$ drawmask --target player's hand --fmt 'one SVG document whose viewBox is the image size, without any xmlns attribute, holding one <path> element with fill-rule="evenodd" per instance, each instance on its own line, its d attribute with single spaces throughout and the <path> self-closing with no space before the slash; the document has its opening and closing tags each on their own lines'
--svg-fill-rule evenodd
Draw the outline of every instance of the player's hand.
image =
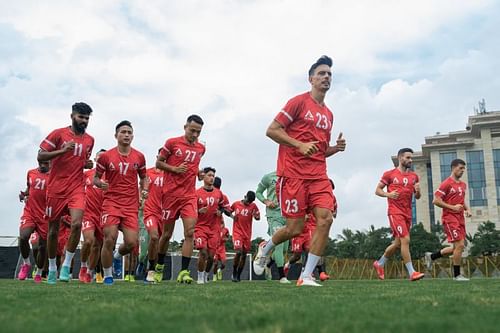
<svg viewBox="0 0 500 333">
<path fill-rule="evenodd" d="M 201 214 L 203 214 L 207 212 L 208 211 L 208 207 L 207 208 L 206 206 L 201 208 L 197 211 Z"/>
<path fill-rule="evenodd" d="M 99 188 L 103 190 L 103 191 L 107 191 L 109 189 L 109 185 L 106 181 L 100 180 L 100 184 Z"/>
<path fill-rule="evenodd" d="M 270 200 L 267 200 L 267 198 L 264 202 L 265 206 L 268 208 L 269 208 L 273 209 L 277 207 L 276 203 Z"/>
<path fill-rule="evenodd" d="M 468 210 L 465 210 L 465 216 L 468 217 L 472 217 L 472 213 L 470 209 L 466 209 Z"/>
<path fill-rule="evenodd" d="M 345 151 L 346 145 L 346 141 L 344 137 L 343 139 L 343 134 L 344 133 L 340 132 L 338 137 L 336 141 L 336 149 L 339 151 Z"/>
<path fill-rule="evenodd" d="M 24 202 L 22 201 L 26 202 L 28 198 L 28 194 L 23 191 L 20 191 L 19 196 L 19 198 L 20 202 Z"/>
<path fill-rule="evenodd" d="M 415 193 L 420 193 L 421 189 L 420 188 L 420 184 L 418 183 L 416 183 L 414 187 L 415 191 Z"/>
<path fill-rule="evenodd" d="M 311 141 L 313 142 L 301 143 L 300 144 L 298 148 L 301 154 L 302 154 L 305 156 L 310 156 L 317 152 L 319 150 L 317 146 L 317 144 L 320 142 L 318 141 Z"/>
<path fill-rule="evenodd" d="M 218 209 L 216 212 L 216 216 L 220 217 L 221 215 L 222 217 L 222 211 Z"/>
<path fill-rule="evenodd" d="M 463 210 L 463 205 L 461 204 L 455 204 L 457 205 L 452 205 L 451 207 L 451 211 L 452 210 L 455 212 L 459 212 Z"/>
<path fill-rule="evenodd" d="M 393 199 L 397 199 L 399 197 L 399 193 L 395 190 L 391 192 L 388 192 L 386 196 L 387 196 L 387 198 Z"/>
<path fill-rule="evenodd" d="M 92 169 L 93 167 L 93 161 L 89 159 L 87 160 L 86 161 L 84 168 L 87 169 Z"/>
<path fill-rule="evenodd" d="M 62 145 L 61 149 L 65 152 L 71 151 L 74 150 L 75 146 L 75 142 L 73 141 L 68 141 L 70 142 L 66 142 Z"/>
<path fill-rule="evenodd" d="M 187 162 L 184 162 L 182 163 L 178 166 L 174 168 L 174 172 L 176 173 L 181 174 L 186 172 L 188 168 L 188 166 Z"/>
<path fill-rule="evenodd" d="M 145 201 L 147 199 L 149 192 L 148 190 L 142 190 L 141 193 L 141 199 Z"/>
</svg>

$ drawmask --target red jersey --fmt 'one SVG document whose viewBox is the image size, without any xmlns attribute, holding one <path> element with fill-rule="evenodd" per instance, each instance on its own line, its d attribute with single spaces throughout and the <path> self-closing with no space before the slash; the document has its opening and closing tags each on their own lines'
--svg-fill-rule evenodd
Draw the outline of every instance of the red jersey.
<svg viewBox="0 0 500 333">
<path fill-rule="evenodd" d="M 106 179 L 109 184 L 109 189 L 104 192 L 104 197 L 103 206 L 107 207 L 124 208 L 133 211 L 138 211 L 139 205 L 138 176 L 142 178 L 146 177 L 146 164 L 144 155 L 132 147 L 128 155 L 121 155 L 117 146 L 99 155 L 96 169 L 99 174 L 106 174 Z"/>
<path fill-rule="evenodd" d="M 291 98 L 282 110 L 274 119 L 284 127 L 287 134 L 291 137 L 305 143 L 313 141 L 318 141 L 317 147 L 319 148 L 318 152 L 309 157 L 303 155 L 296 148 L 285 145 L 280 145 L 278 154 L 277 175 L 282 177 L 304 179 L 327 179 L 326 160 L 325 154 L 329 145 L 333 123 L 333 114 L 325 105 L 321 105 L 313 99 L 309 92 Z"/>
<path fill-rule="evenodd" d="M 234 213 L 233 228 L 233 233 L 248 239 L 251 239 L 252 229 L 252 221 L 254 217 L 256 218 L 260 217 L 260 212 L 258 208 L 254 202 L 246 206 L 242 201 L 237 201 L 230 206 Z"/>
<path fill-rule="evenodd" d="M 222 193 L 219 189 L 215 188 L 208 190 L 201 186 L 196 192 L 198 203 L 198 209 L 205 207 L 207 207 L 207 212 L 203 213 L 198 213 L 198 219 L 196 225 L 198 227 L 208 227 L 214 230 L 218 231 L 221 227 L 217 225 L 217 222 L 221 223 L 217 217 L 217 212 L 220 206 L 225 205 L 224 201 L 224 197 Z"/>
<path fill-rule="evenodd" d="M 224 245 L 226 241 L 225 239 L 229 238 L 229 229 L 225 227 L 220 231 L 220 241 L 219 246 L 224 246 Z"/>
<path fill-rule="evenodd" d="M 387 186 L 387 191 L 391 192 L 395 190 L 399 193 L 399 197 L 395 199 L 388 198 L 388 215 L 403 215 L 409 218 L 412 218 L 412 198 L 415 191 L 415 184 L 419 183 L 419 178 L 415 172 L 411 171 L 403 173 L 397 167 L 385 172 L 380 181 L 383 184 Z"/>
<path fill-rule="evenodd" d="M 172 166 L 178 166 L 184 162 L 187 162 L 188 166 L 186 173 L 179 174 L 168 172 L 165 173 L 165 184 L 163 192 L 171 196 L 186 197 L 195 196 L 196 189 L 195 188 L 196 179 L 198 175 L 200 161 L 205 152 L 205 146 L 198 142 L 192 144 L 187 141 L 184 136 L 173 138 L 166 141 L 159 154 L 166 159 L 166 163 Z"/>
<path fill-rule="evenodd" d="M 51 171 L 48 179 L 47 196 L 53 198 L 65 198 L 68 193 L 72 193 L 76 191 L 84 192 L 85 184 L 83 172 L 86 161 L 90 158 L 94 143 L 94 138 L 88 134 L 78 135 L 73 132 L 69 126 L 52 131 L 40 145 L 40 148 L 49 152 L 61 149 L 66 142 L 75 141 L 75 147 L 73 151 L 70 151 L 56 157 L 51 160 Z"/>
<path fill-rule="evenodd" d="M 27 171 L 27 186 L 29 195 L 27 199 L 24 211 L 24 214 L 28 213 L 27 214 L 32 217 L 37 219 L 42 220 L 45 213 L 46 205 L 47 181 L 48 183 L 49 173 L 44 173 L 40 172 L 38 168 Z"/>
<path fill-rule="evenodd" d="M 94 185 L 93 184 L 93 180 L 95 175 L 96 169 L 91 169 L 84 172 L 86 188 L 85 197 L 85 214 L 91 214 L 100 217 L 104 195 L 102 190 Z"/>
<path fill-rule="evenodd" d="M 461 181 L 456 181 L 451 177 L 449 177 L 443 181 L 434 195 L 442 199 L 446 203 L 450 205 L 454 205 L 459 204 L 464 205 L 465 201 L 465 195 L 467 186 L 465 182 Z M 453 217 L 455 222 L 457 216 L 463 220 L 464 211 L 457 212 L 443 207 L 442 212 L 442 222 L 446 223 L 449 217 Z"/>
<path fill-rule="evenodd" d="M 144 212 L 156 212 L 159 210 L 161 214 L 161 199 L 162 191 L 164 184 L 165 173 L 161 170 L 157 170 L 157 169 L 153 167 L 146 170 L 146 174 L 148 178 L 149 184 L 149 193 L 144 205 Z"/>
</svg>

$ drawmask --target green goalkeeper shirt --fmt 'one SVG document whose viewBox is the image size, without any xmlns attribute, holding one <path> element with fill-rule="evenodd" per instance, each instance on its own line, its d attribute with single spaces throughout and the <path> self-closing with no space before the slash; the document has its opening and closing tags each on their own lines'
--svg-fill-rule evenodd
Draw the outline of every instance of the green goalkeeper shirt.
<svg viewBox="0 0 500 333">
<path fill-rule="evenodd" d="M 263 177 L 257 187 L 256 194 L 257 199 L 263 203 L 266 200 L 270 200 L 276 204 L 276 208 L 270 208 L 266 207 L 266 217 L 281 217 L 281 214 L 276 194 L 276 189 L 277 177 L 276 172 L 272 172 L 263 176 Z M 264 192 L 266 192 L 266 196 L 264 196 Z"/>
</svg>

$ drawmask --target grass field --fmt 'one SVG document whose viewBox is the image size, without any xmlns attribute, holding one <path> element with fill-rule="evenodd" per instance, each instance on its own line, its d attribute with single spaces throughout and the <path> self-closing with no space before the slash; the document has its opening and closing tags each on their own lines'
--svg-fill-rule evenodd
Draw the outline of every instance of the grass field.
<svg viewBox="0 0 500 333">
<path fill-rule="evenodd" d="M 500 332 L 500 279 L 476 279 L 464 284 L 445 279 L 425 280 L 413 283 L 401 280 L 373 281 L 329 281 L 321 288 L 298 288 L 293 285 L 281 285 L 276 282 L 218 282 L 205 285 L 179 285 L 169 282 L 158 285 L 144 285 L 140 282 L 133 283 L 119 282 L 110 287 L 99 285 L 83 285 L 75 281 L 68 284 L 59 283 L 55 286 L 36 285 L 31 281 L 0 280 L 0 332 L 154 332 L 259 332 L 460 332 Z"/>
</svg>

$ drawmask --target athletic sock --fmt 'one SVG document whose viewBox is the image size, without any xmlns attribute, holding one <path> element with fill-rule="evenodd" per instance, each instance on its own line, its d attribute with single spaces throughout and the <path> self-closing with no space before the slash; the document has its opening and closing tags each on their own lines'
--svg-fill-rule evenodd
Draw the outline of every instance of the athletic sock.
<svg viewBox="0 0 500 333">
<path fill-rule="evenodd" d="M 301 278 L 311 278 L 313 272 L 315 267 L 317 266 L 317 264 L 321 258 L 321 256 L 318 256 L 311 253 L 309 253 L 308 256 L 307 260 L 306 265 L 303 272 L 302 273 Z"/>
<path fill-rule="evenodd" d="M 411 261 L 406 263 L 405 264 L 405 265 L 407 269 L 409 275 L 411 278 L 411 276 L 415 271 L 412 263 Z"/>
<path fill-rule="evenodd" d="M 66 251 L 65 258 L 64 262 L 62 266 L 65 266 L 70 267 L 71 265 L 71 263 L 75 253 L 73 252 L 69 252 L 67 249 Z"/>
<path fill-rule="evenodd" d="M 81 262 L 81 268 L 88 268 L 87 262 Z"/>
<path fill-rule="evenodd" d="M 101 266 L 98 264 L 95 269 L 96 273 L 101 273 Z"/>
<path fill-rule="evenodd" d="M 188 270 L 190 261 L 191 259 L 191 257 L 188 257 L 182 256 L 181 270 Z"/>
<path fill-rule="evenodd" d="M 456 277 L 460 275 L 460 270 L 461 266 L 459 265 L 453 265 L 454 275 L 454 277 Z"/>
<path fill-rule="evenodd" d="M 112 267 L 108 267 L 110 268 L 103 268 L 104 274 L 104 278 L 108 277 L 112 277 Z"/>
<path fill-rule="evenodd" d="M 242 267 L 243 268 L 239 268 L 237 271 L 237 275 L 238 279 L 240 279 L 242 272 L 244 268 Z"/>
<path fill-rule="evenodd" d="M 271 238 L 269 241 L 267 241 L 263 249 L 263 255 L 267 256 L 272 250 L 275 246 Z"/>
<path fill-rule="evenodd" d="M 272 258 L 267 265 L 268 268 L 270 268 L 275 262 L 274 258 L 273 260 Z"/>
<path fill-rule="evenodd" d="M 149 266 L 148 270 L 154 270 L 155 268 L 155 260 L 149 260 Z"/>
<path fill-rule="evenodd" d="M 284 270 L 284 269 L 285 268 L 281 267 L 276 268 L 278 269 L 279 277 L 280 279 L 285 277 Z"/>
<path fill-rule="evenodd" d="M 237 275 L 237 268 L 235 265 L 233 268 L 233 276 L 236 277 Z"/>
<path fill-rule="evenodd" d="M 56 258 L 50 258 L 48 259 L 49 263 L 49 271 L 57 271 L 57 267 Z"/>
<path fill-rule="evenodd" d="M 157 262 L 159 265 L 163 265 L 164 263 L 165 258 L 166 254 L 158 253 L 158 258 Z"/>
<path fill-rule="evenodd" d="M 317 269 L 319 274 L 323 273 L 325 271 L 324 269 L 324 265 L 322 264 L 318 265 L 317 264 L 316 269 Z"/>
<path fill-rule="evenodd" d="M 204 281 L 204 271 L 198 271 L 198 281 Z"/>
<path fill-rule="evenodd" d="M 380 259 L 378 260 L 378 264 L 383 267 L 388 259 L 388 258 L 383 255 L 382 255 Z"/>
<path fill-rule="evenodd" d="M 435 260 L 442 257 L 441 251 L 437 251 L 437 252 L 431 254 L 431 260 Z"/>
<path fill-rule="evenodd" d="M 30 265 L 31 264 L 30 261 L 29 255 L 27 258 L 23 258 L 23 264 L 27 264 Z"/>
</svg>

